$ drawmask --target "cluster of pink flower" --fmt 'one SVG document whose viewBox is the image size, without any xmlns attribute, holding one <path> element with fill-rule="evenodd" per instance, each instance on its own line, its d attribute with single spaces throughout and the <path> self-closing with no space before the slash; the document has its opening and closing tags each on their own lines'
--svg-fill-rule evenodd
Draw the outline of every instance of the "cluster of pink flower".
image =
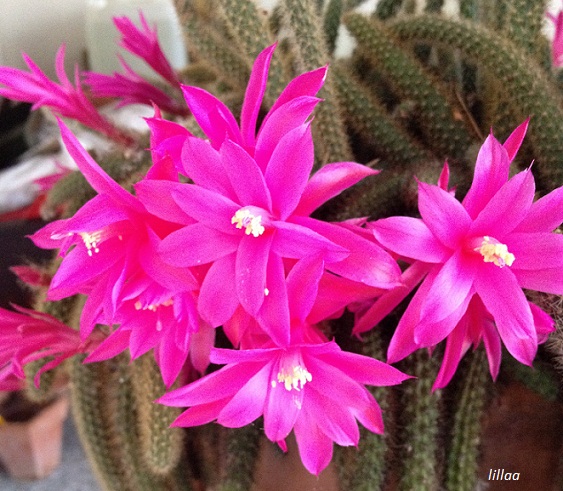
<svg viewBox="0 0 563 491">
<path fill-rule="evenodd" d="M 358 422 L 375 433 L 384 432 L 380 407 L 364 385 L 396 385 L 409 377 L 379 360 L 343 351 L 320 327 L 321 321 L 340 316 L 346 307 L 354 305 L 357 335 L 372 328 L 421 283 L 398 326 L 389 349 L 388 362 L 396 362 L 419 348 L 432 347 L 447 338 L 444 360 L 434 388 L 446 386 L 469 347 L 484 342 L 493 378 L 498 374 L 502 340 L 510 353 L 522 363 L 531 364 L 539 344 L 553 329 L 553 320 L 525 297 L 522 287 L 563 295 L 563 235 L 551 233 L 563 222 L 563 187 L 534 202 L 534 181 L 529 168 L 509 179 L 509 166 L 525 136 L 527 121 L 502 145 L 490 134 L 478 155 L 473 184 L 461 204 L 448 189 L 447 164 L 438 185 L 419 183 L 419 218 L 395 217 L 367 223 L 364 218 L 329 224 L 309 216 L 324 202 L 376 171 L 354 162 L 330 163 L 310 177 L 314 159 L 310 120 L 328 69 L 321 68 L 298 76 L 288 85 L 258 126 L 259 114 L 274 46 L 265 49 L 256 59 L 245 96 L 239 123 L 223 103 L 201 88 L 182 86 L 186 104 L 208 139 L 195 138 L 182 125 L 163 119 L 158 111 L 149 121 L 153 166 L 131 194 L 114 182 L 81 146 L 61 121 L 61 131 L 66 147 L 97 194 L 72 217 L 50 223 L 31 237 L 40 248 L 58 248 L 63 259 L 48 288 L 48 300 L 59 300 L 79 293 L 87 296 L 78 332 L 43 314 L 0 311 L 0 375 L 6 384 L 23 375 L 21 365 L 43 356 L 55 356 L 46 369 L 77 353 L 87 353 L 86 363 L 108 359 L 128 349 L 133 359 L 152 350 L 166 385 L 170 386 L 188 365 L 203 374 L 210 362 L 226 366 L 163 396 L 158 403 L 188 408 L 173 424 L 188 427 L 215 421 L 227 427 L 243 427 L 263 415 L 265 435 L 285 449 L 285 439 L 293 429 L 302 460 L 308 470 L 317 475 L 331 460 L 333 444 L 358 445 Z M 214 349 L 215 329 L 221 325 L 234 349 Z M 396 259 L 409 265 L 402 273 Z M 111 326 L 105 335 L 96 325 Z"/>
</svg>

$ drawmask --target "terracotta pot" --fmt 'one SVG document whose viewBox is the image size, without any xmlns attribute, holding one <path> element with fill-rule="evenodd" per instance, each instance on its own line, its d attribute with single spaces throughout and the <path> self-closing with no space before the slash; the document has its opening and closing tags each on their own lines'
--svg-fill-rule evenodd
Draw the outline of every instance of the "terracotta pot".
<svg viewBox="0 0 563 491">
<path fill-rule="evenodd" d="M 0 461 L 12 478 L 24 480 L 34 480 L 48 476 L 61 462 L 63 424 L 68 415 L 69 409 L 69 400 L 67 395 L 63 394 L 47 405 L 30 407 L 29 405 L 23 410 L 19 406 L 17 414 L 10 410 L 10 400 L 6 402 L 0 410 L 2 421 L 0 425 Z"/>
</svg>

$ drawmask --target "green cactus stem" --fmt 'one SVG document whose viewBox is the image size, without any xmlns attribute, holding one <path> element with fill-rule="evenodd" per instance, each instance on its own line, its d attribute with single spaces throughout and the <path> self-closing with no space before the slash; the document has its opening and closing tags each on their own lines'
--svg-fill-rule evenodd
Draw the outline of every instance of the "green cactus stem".
<svg viewBox="0 0 563 491">
<path fill-rule="evenodd" d="M 441 396 L 441 391 L 430 392 L 437 373 L 438 363 L 435 357 L 431 359 L 426 350 L 418 350 L 409 357 L 402 368 L 406 372 L 418 378 L 403 383 L 402 403 L 404 406 L 403 416 L 404 426 L 404 446 L 403 465 L 400 482 L 400 489 L 404 491 L 425 491 L 438 489 L 441 478 L 441 470 L 439 462 L 439 449 L 438 442 L 440 419 L 439 403 Z"/>
<path fill-rule="evenodd" d="M 326 8 L 323 20 L 323 28 L 325 35 L 327 49 L 329 53 L 333 53 L 335 48 L 342 14 L 344 9 L 343 0 L 330 0 Z"/>
<path fill-rule="evenodd" d="M 328 63 L 329 57 L 326 47 L 325 38 L 321 29 L 322 23 L 311 0 L 288 0 L 282 4 L 287 25 L 290 27 L 293 42 L 292 46 L 297 68 L 300 72 L 315 69 Z M 313 124 L 313 131 L 316 143 L 315 148 L 317 157 L 321 164 L 338 161 L 348 161 L 353 160 L 352 155 L 344 125 L 340 105 L 330 72 L 326 81 L 318 96 L 325 100 L 315 109 L 315 118 Z"/>
<path fill-rule="evenodd" d="M 152 352 L 142 356 L 131 365 L 133 386 L 135 394 L 138 417 L 137 420 L 142 459 L 151 471 L 157 475 L 167 475 L 179 464 L 183 454 L 184 440 L 184 431 L 179 428 L 169 428 L 171 424 L 181 412 L 180 408 L 166 406 L 155 403 L 154 400 L 163 395 L 166 390 Z"/>
<path fill-rule="evenodd" d="M 197 52 L 200 60 L 204 60 L 216 71 L 218 76 L 229 84 L 233 89 L 243 92 L 246 87 L 250 74 L 250 68 L 244 58 L 231 46 L 208 24 L 204 24 L 200 19 L 188 18 L 184 24 L 184 28 L 191 47 Z"/>
<path fill-rule="evenodd" d="M 219 0 L 221 7 L 221 12 L 225 19 L 229 30 L 240 46 L 241 51 L 247 56 L 250 64 L 264 48 L 273 43 L 273 38 L 267 28 L 265 16 L 259 12 L 255 3 L 250 0 Z M 284 88 L 286 79 L 280 55 L 279 53 L 271 59 L 266 96 L 267 103 L 271 106 Z"/>
<path fill-rule="evenodd" d="M 387 387 L 367 387 L 382 409 L 386 428 L 384 435 L 376 435 L 362 427 L 360 429 L 360 440 L 358 448 L 342 447 L 335 446 L 340 485 L 340 489 L 348 491 L 377 491 L 382 489 L 385 481 L 387 468 L 388 440 L 390 436 L 389 430 L 394 426 L 391 420 L 393 416 L 390 410 L 391 389 Z M 361 354 L 380 360 L 385 359 L 380 330 L 372 330 L 361 347 Z"/>
<path fill-rule="evenodd" d="M 395 16 L 400 10 L 403 5 L 404 0 L 380 0 L 377 5 L 374 11 L 374 16 L 381 20 L 386 20 Z"/>
<path fill-rule="evenodd" d="M 361 135 L 369 135 L 369 139 L 376 148 L 377 155 L 379 155 L 392 166 L 408 167 L 408 165 L 429 161 L 435 158 L 425 148 L 402 129 L 389 115 L 386 109 L 371 94 L 368 89 L 341 64 L 335 64 L 331 68 L 335 85 L 343 105 L 345 119 L 351 127 Z"/>
<path fill-rule="evenodd" d="M 470 355 L 469 369 L 464 376 L 460 389 L 461 394 L 458 401 L 454 416 L 453 426 L 448 454 L 446 477 L 446 489 L 460 491 L 471 491 L 476 488 L 477 482 L 478 465 L 481 428 L 481 420 L 485 410 L 491 383 L 485 349 L 479 349 Z"/>
<path fill-rule="evenodd" d="M 250 490 L 254 480 L 254 473 L 259 453 L 261 438 L 263 434 L 262 428 L 264 424 L 255 422 L 244 427 L 229 430 L 227 438 L 227 447 L 226 451 L 227 457 L 226 475 L 218 490 L 221 491 L 245 491 Z"/>
<path fill-rule="evenodd" d="M 126 356 L 122 354 L 108 361 L 82 365 L 82 357 L 76 357 L 71 360 L 70 371 L 72 410 L 79 435 L 99 483 L 105 491 L 191 491 L 191 484 L 186 467 L 182 465 L 163 476 L 155 474 L 144 464 L 138 430 L 138 408 L 132 381 L 132 372 Z"/>
<path fill-rule="evenodd" d="M 393 21 L 389 27 L 392 33 L 404 41 L 434 43 L 460 50 L 463 56 L 473 60 L 481 67 L 487 70 L 495 77 L 502 81 L 505 93 L 509 94 L 511 106 L 518 117 L 517 124 L 530 115 L 532 119 L 528 134 L 534 148 L 534 153 L 538 161 L 538 168 L 544 189 L 550 189 L 555 184 L 563 181 L 563 167 L 560 156 L 560 150 L 563 146 L 563 101 L 536 61 L 528 56 L 524 52 L 495 33 L 470 22 L 459 22 L 431 16 L 421 16 L 407 20 Z"/>
<path fill-rule="evenodd" d="M 420 128 L 427 144 L 438 155 L 451 158 L 462 158 L 471 143 L 470 129 L 463 119 L 463 109 L 447 96 L 447 90 L 433 77 L 429 74 L 415 57 L 400 47 L 384 24 L 373 19 L 369 19 L 359 14 L 347 14 L 344 19 L 346 25 L 358 41 L 360 49 L 374 67 L 379 70 L 402 99 L 413 101 L 419 114 Z"/>
</svg>

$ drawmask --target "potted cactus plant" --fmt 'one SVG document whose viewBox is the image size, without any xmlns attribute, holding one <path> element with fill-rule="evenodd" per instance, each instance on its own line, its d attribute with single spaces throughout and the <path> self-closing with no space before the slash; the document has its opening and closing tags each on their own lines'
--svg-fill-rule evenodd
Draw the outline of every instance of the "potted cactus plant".
<svg viewBox="0 0 563 491">
<path fill-rule="evenodd" d="M 2 95 L 35 103 L 101 133 L 114 143 L 110 152 L 87 153 L 66 123 L 59 119 L 63 143 L 81 171 L 61 179 L 50 191 L 44 210 L 56 219 L 30 237 L 41 248 L 57 250 L 34 310 L 14 313 L 22 327 L 33 318 L 34 327 L 1 336 L 5 381 L 23 376 L 21 365 L 32 363 L 30 372 L 69 370 L 73 412 L 84 446 L 104 489 L 267 489 L 271 465 L 310 477 L 288 482 L 287 487 L 342 489 L 473 490 L 485 476 L 479 473 L 484 416 L 495 395 L 494 379 L 516 379 L 557 396 L 556 360 L 561 357 L 562 237 L 558 228 L 563 220 L 562 99 L 556 51 L 540 31 L 546 15 L 544 2 L 459 0 L 452 15 L 451 4 L 381 0 L 370 15 L 358 10 L 356 1 L 283 0 L 268 13 L 249 0 L 176 1 L 193 62 L 182 73 L 171 69 L 151 25 L 116 18 L 124 47 L 147 62 L 161 79 L 151 84 L 124 64 L 124 74 L 88 74 L 72 83 L 62 71 L 64 51 L 58 54 L 59 82 L 49 80 L 29 59 L 30 72 L 1 68 Z M 134 134 L 101 115 L 82 85 L 95 97 L 115 97 L 120 104 L 143 103 L 155 106 L 145 134 Z M 520 478 L 519 470 L 491 471 L 488 480 Z M 346 32 L 356 45 L 345 56 L 335 48 Z M 6 341 L 16 334 L 25 351 L 12 349 Z M 561 15 L 553 17 L 559 37 Z M 38 390 L 49 391 L 48 378 Z"/>
</svg>

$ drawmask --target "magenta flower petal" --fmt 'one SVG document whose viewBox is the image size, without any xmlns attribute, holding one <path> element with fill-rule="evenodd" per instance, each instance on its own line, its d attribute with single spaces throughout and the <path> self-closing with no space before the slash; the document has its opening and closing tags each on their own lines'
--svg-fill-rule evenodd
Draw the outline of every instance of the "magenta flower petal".
<svg viewBox="0 0 563 491">
<path fill-rule="evenodd" d="M 185 186 L 177 182 L 152 179 L 144 179 L 134 185 L 136 195 L 148 212 L 166 221 L 179 224 L 193 224 L 195 220 L 185 213 L 172 197 L 173 192 L 177 189 Z"/>
<path fill-rule="evenodd" d="M 509 251 L 516 256 L 511 270 L 535 270 L 549 268 L 563 268 L 563 235 L 550 233 L 511 233 L 505 240 Z"/>
<path fill-rule="evenodd" d="M 251 423 L 263 414 L 264 410 L 264 406 L 268 392 L 265 388 L 269 385 L 271 379 L 272 363 L 270 362 L 263 367 L 253 376 L 248 381 L 230 400 L 224 407 L 219 414 L 217 418 L 217 422 L 225 427 L 236 428 L 244 426 Z"/>
<path fill-rule="evenodd" d="M 429 264 L 416 261 L 401 274 L 401 285 L 395 287 L 385 292 L 375 300 L 375 302 L 360 317 L 356 316 L 355 324 L 353 330 L 353 334 L 358 335 L 368 331 L 378 324 L 398 306 L 424 277 L 428 272 L 431 266 Z"/>
<path fill-rule="evenodd" d="M 435 381 L 432 387 L 432 391 L 445 387 L 451 380 L 456 371 L 460 361 L 469 348 L 471 343 L 466 340 L 467 328 L 467 322 L 460 322 L 456 327 L 449 335 L 446 342 L 446 346 L 441 366 Z"/>
<path fill-rule="evenodd" d="M 230 282 L 224 279 L 235 277 L 235 254 L 230 254 L 214 262 L 207 273 L 201 287 L 198 303 L 198 308 L 202 317 L 208 321 L 211 326 L 216 327 L 222 325 L 232 317 L 239 303 L 238 298 Z"/>
<path fill-rule="evenodd" d="M 300 406 L 302 408 L 304 391 L 289 391 L 279 384 L 274 387 L 268 387 L 268 396 L 266 399 L 264 407 L 264 430 L 267 437 L 270 441 L 276 441 L 284 440 L 289 434 L 293 428 L 300 413 Z"/>
<path fill-rule="evenodd" d="M 284 278 L 284 271 L 283 262 L 281 258 L 275 254 L 270 254 L 267 267 L 266 285 L 265 294 L 262 305 L 257 315 L 257 320 L 260 326 L 276 344 L 277 346 L 284 347 L 289 345 L 290 341 L 290 306 L 289 302 L 286 282 Z"/>
<path fill-rule="evenodd" d="M 239 202 L 246 204 L 251 204 L 269 211 L 272 211 L 272 201 L 269 190 L 266 184 L 264 176 L 253 158 L 249 156 L 247 152 L 237 144 L 227 140 L 222 146 L 220 151 L 224 162 L 228 164 L 224 166 L 224 170 L 228 176 Z"/>
<path fill-rule="evenodd" d="M 492 322 L 483 322 L 487 325 L 483 330 L 483 341 L 486 351 L 489 365 L 489 369 L 492 379 L 496 380 L 500 370 L 502 351 L 501 339 L 499 334 Z"/>
<path fill-rule="evenodd" d="M 563 295 L 563 277 L 560 267 L 547 268 L 531 270 L 514 269 L 513 272 L 520 286 L 527 289 L 534 290 L 557 295 Z"/>
<path fill-rule="evenodd" d="M 240 208 L 240 206 L 222 195 L 199 186 L 186 184 L 176 187 L 172 192 L 172 196 L 176 202 L 187 214 L 203 224 L 221 231 L 239 235 L 236 228 L 231 224 L 231 219 Z"/>
<path fill-rule="evenodd" d="M 349 255 L 349 251 L 343 247 L 335 244 L 320 234 L 305 226 L 294 223 L 281 222 L 273 222 L 276 230 L 272 244 L 272 251 L 283 257 L 296 259 L 306 256 L 321 254 L 326 261 L 332 262 L 344 259 Z"/>
<path fill-rule="evenodd" d="M 306 226 L 342 247 L 350 251 L 348 256 L 339 261 L 327 264 L 327 270 L 344 277 L 377 288 L 387 289 L 397 285 L 400 277 L 400 270 L 397 264 L 390 255 L 371 239 L 371 234 L 363 229 L 323 222 L 309 218 L 301 217 L 293 221 Z M 361 235 L 364 231 L 369 239 Z"/>
<path fill-rule="evenodd" d="M 186 139 L 182 151 L 181 157 L 182 171 L 196 184 L 204 188 L 221 194 L 232 200 L 236 200 L 236 195 L 227 175 L 225 174 L 226 170 L 218 151 L 213 148 L 209 143 L 198 138 L 191 137 Z"/>
<path fill-rule="evenodd" d="M 260 308 L 265 298 L 266 280 L 266 273 L 272 238 L 272 234 L 268 234 L 259 237 L 245 236 L 241 238 L 237 253 L 235 269 L 236 273 L 236 292 L 240 302 L 248 313 L 255 316 Z"/>
<path fill-rule="evenodd" d="M 322 470 L 326 468 L 332 459 L 333 449 L 333 445 L 332 441 L 320 428 L 315 418 L 307 411 L 303 411 L 302 417 L 298 418 L 295 424 L 295 435 L 301 459 L 304 466 L 310 473 L 318 476 Z"/>
<path fill-rule="evenodd" d="M 248 146 L 254 146 L 257 119 L 266 87 L 269 67 L 272 56 L 277 45 L 273 45 L 263 50 L 257 57 L 254 63 L 246 91 L 241 112 L 241 132 L 244 143 Z"/>
<path fill-rule="evenodd" d="M 352 162 L 339 162 L 326 165 L 312 176 L 305 188 L 300 201 L 295 211 L 296 215 L 309 215 L 325 202 L 341 193 L 345 189 L 355 184 L 367 176 L 378 174 L 380 172 L 366 166 Z"/>
<path fill-rule="evenodd" d="M 421 310 L 421 318 L 423 318 L 425 323 L 432 324 L 436 323 L 444 319 L 455 311 L 463 302 L 468 296 L 474 281 L 475 274 L 474 270 L 466 265 L 460 252 L 456 251 L 446 262 L 437 275 L 433 282 L 431 287 L 428 292 L 423 306 Z"/>
<path fill-rule="evenodd" d="M 338 351 L 329 355 L 319 355 L 319 359 L 325 360 L 340 370 L 352 379 L 364 385 L 383 386 L 398 385 L 410 377 L 397 369 L 381 361 L 350 352 L 342 351 Z"/>
<path fill-rule="evenodd" d="M 303 323 L 309 314 L 317 297 L 319 282 L 324 270 L 324 263 L 319 256 L 310 256 L 302 259 L 293 267 L 287 277 L 287 292 L 289 305 L 291 306 L 291 313 L 292 319 L 296 319 Z"/>
<path fill-rule="evenodd" d="M 519 361 L 527 365 L 531 364 L 537 350 L 537 335 L 534 327 L 532 314 L 528 303 L 524 294 L 519 286 L 513 273 L 506 268 L 497 268 L 488 275 L 476 275 L 476 288 L 485 307 L 492 315 L 495 320 L 498 331 L 509 352 Z"/>
<path fill-rule="evenodd" d="M 209 423 L 216 419 L 221 410 L 228 400 L 227 398 L 225 400 L 213 402 L 208 404 L 202 404 L 191 408 L 182 413 L 171 425 L 173 427 L 191 427 Z"/>
<path fill-rule="evenodd" d="M 321 412 L 327 407 L 331 407 L 331 417 L 317 419 L 319 427 L 332 441 L 341 446 L 357 446 L 359 440 L 360 434 L 354 413 L 346 408 L 333 403 L 333 401 L 322 393 L 312 390 L 306 394 L 307 399 L 306 403 L 309 411 Z"/>
<path fill-rule="evenodd" d="M 532 204 L 525 218 L 520 222 L 514 231 L 531 232 L 553 232 L 563 221 L 563 186 L 554 190 L 541 198 Z"/>
<path fill-rule="evenodd" d="M 271 194 L 273 211 L 284 221 L 295 209 L 307 184 L 314 160 L 313 144 L 310 125 L 303 125 L 287 133 L 279 142 L 273 153 L 265 173 L 265 179 Z"/>
<path fill-rule="evenodd" d="M 263 364 L 255 362 L 250 362 L 245 364 L 238 364 L 228 365 L 190 384 L 174 390 L 164 395 L 157 400 L 158 403 L 176 407 L 184 407 L 205 404 L 232 396 L 246 385 L 249 379 L 263 367 Z"/>
<path fill-rule="evenodd" d="M 225 234 L 200 223 L 196 223 L 185 227 L 173 232 L 164 239 L 159 248 L 159 252 L 164 260 L 170 264 L 183 267 L 201 265 L 212 262 L 236 251 L 239 245 L 240 239 L 231 235 Z M 201 240 L 203 236 L 206 240 Z"/>
<path fill-rule="evenodd" d="M 294 129 L 306 123 L 307 120 L 320 100 L 319 98 L 304 96 L 289 101 L 274 112 L 270 111 L 269 115 L 262 124 L 256 143 L 254 157 L 259 166 L 264 172 L 275 148 L 282 137 Z"/>
<path fill-rule="evenodd" d="M 405 257 L 414 258 L 420 261 L 431 263 L 443 263 L 451 254 L 451 250 L 442 244 L 433 234 L 423 220 L 410 217 L 389 217 L 391 218 L 381 219 L 370 224 L 372 230 L 377 241 L 384 246 L 392 248 L 394 252 Z"/>
<path fill-rule="evenodd" d="M 440 268 L 433 268 L 427 275 L 414 295 L 399 322 L 389 345 L 387 355 L 387 363 L 396 363 L 418 349 L 420 346 L 415 340 L 414 331 L 421 319 L 420 312 L 426 296 Z"/>
<path fill-rule="evenodd" d="M 153 162 L 157 162 L 168 157 L 171 159 L 175 167 L 179 172 L 182 170 L 181 159 L 183 144 L 188 137 L 192 136 L 190 132 L 180 124 L 161 118 L 160 110 L 156 106 L 155 111 L 155 116 L 148 118 L 144 118 L 150 130 L 150 148 Z"/>
<path fill-rule="evenodd" d="M 281 106 L 294 99 L 305 96 L 315 96 L 323 85 L 326 78 L 328 67 L 326 66 L 299 75 L 290 82 L 282 92 L 277 100 L 272 107 L 263 124 L 266 124 L 267 118 L 272 116 Z"/>
<path fill-rule="evenodd" d="M 437 239 L 448 248 L 454 249 L 458 246 L 460 241 L 466 234 L 471 224 L 471 220 L 467 212 L 462 205 L 449 193 L 436 186 L 419 182 L 419 210 L 425 223 Z"/>
<path fill-rule="evenodd" d="M 242 144 L 240 133 L 236 120 L 224 103 L 208 92 L 198 87 L 182 86 L 183 93 L 187 104 L 196 120 L 203 131 L 209 138 L 214 148 L 219 149 L 223 141 L 227 138 L 239 144 Z"/>
<path fill-rule="evenodd" d="M 59 125 L 63 141 L 68 151 L 80 170 L 94 189 L 101 194 L 106 194 L 127 206 L 136 211 L 143 211 L 140 203 L 129 193 L 122 188 L 105 173 L 82 146 L 71 131 L 67 127 L 63 122 L 59 120 Z"/>
<path fill-rule="evenodd" d="M 497 193 L 493 196 L 475 219 L 471 228 L 471 233 L 475 235 L 493 235 L 490 231 L 494 231 L 494 237 L 500 240 L 506 234 L 511 232 L 525 217 L 532 203 L 535 190 L 534 180 L 531 171 L 527 170 L 518 174 L 499 189 Z"/>
<path fill-rule="evenodd" d="M 479 152 L 475 166 L 475 170 L 473 182 L 469 190 L 462 203 L 465 208 L 471 217 L 475 219 L 484 208 L 490 200 L 508 180 L 510 160 L 506 149 L 490 134 L 485 141 Z M 512 153 L 512 143 L 509 143 L 510 149 Z"/>
<path fill-rule="evenodd" d="M 529 116 L 527 119 L 516 128 L 506 140 L 502 147 L 507 151 L 509 162 L 513 161 L 522 143 L 527 131 L 530 120 Z"/>
<path fill-rule="evenodd" d="M 179 82 L 174 70 L 161 48 L 158 37 L 156 27 L 151 29 L 141 11 L 139 13 L 141 24 L 141 28 L 137 27 L 128 17 L 114 17 L 113 22 L 122 35 L 120 45 L 134 55 L 142 59 L 157 73 L 175 87 Z"/>
</svg>

